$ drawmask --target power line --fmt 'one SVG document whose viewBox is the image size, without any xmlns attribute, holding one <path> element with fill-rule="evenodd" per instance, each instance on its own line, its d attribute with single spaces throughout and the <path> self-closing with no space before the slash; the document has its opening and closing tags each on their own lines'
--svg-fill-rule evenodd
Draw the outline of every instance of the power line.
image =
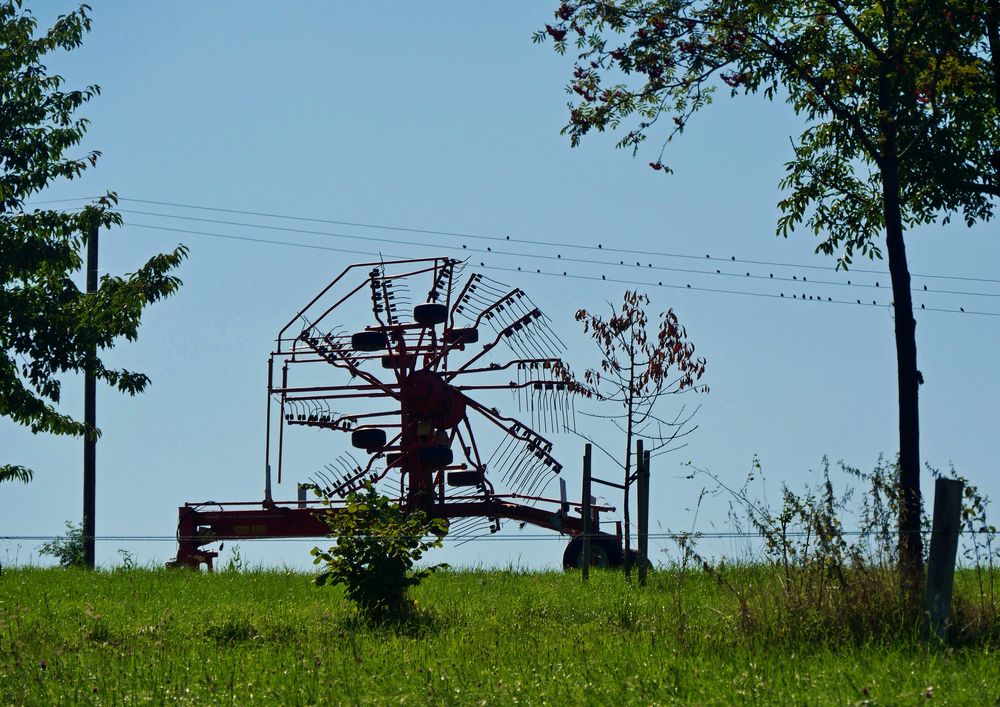
<svg viewBox="0 0 1000 707">
<path fill-rule="evenodd" d="M 805 276 L 777 277 L 772 273 L 766 276 L 757 274 L 724 272 L 720 269 L 708 270 L 662 266 L 649 263 L 644 267 L 638 260 L 635 265 L 621 261 L 616 264 L 608 261 L 568 257 L 505 251 L 492 249 L 470 248 L 462 243 L 461 250 L 468 252 L 489 253 L 527 259 L 567 262 L 634 269 L 718 276 L 781 282 L 810 282 Z M 213 224 L 345 239 L 369 241 L 426 248 L 456 247 L 394 239 L 354 235 L 242 222 L 124 209 L 118 209 L 122 213 L 200 222 Z M 912 288 L 911 292 L 924 292 L 953 295 L 993 297 L 1000 297 L 1000 293 L 989 293 L 931 289 Z M 879 281 L 874 284 L 832 281 L 828 280 L 811 280 L 812 284 L 853 287 L 871 289 L 880 289 Z"/>
<path fill-rule="evenodd" d="M 822 302 L 826 303 L 869 307 L 880 306 L 876 300 L 872 300 L 870 306 L 866 299 L 863 303 L 859 298 L 855 301 L 836 299 L 803 293 L 790 293 L 787 297 L 784 292 L 776 294 L 703 287 L 686 284 L 672 284 L 661 281 L 654 282 L 574 274 L 565 271 L 561 273 L 533 269 L 513 268 L 490 265 L 480 262 L 479 267 L 492 270 L 533 274 L 551 277 L 559 277 L 578 280 L 605 282 L 635 286 L 666 288 L 763 298 Z M 126 222 L 127 226 L 225 239 L 326 251 L 341 252 L 376 257 L 410 258 L 414 256 L 407 254 L 394 254 L 342 249 L 325 246 L 214 233 L 131 222 Z M 920 310 L 956 314 L 968 314 L 986 316 L 1000 316 L 1000 312 L 975 311 L 963 308 L 955 309 L 928 307 L 922 305 Z M 411 243 L 401 242 L 407 245 L 417 245 Z"/>
<path fill-rule="evenodd" d="M 650 540 L 753 539 L 767 539 L 760 532 L 732 531 L 688 532 L 649 532 Z M 522 533 L 500 534 L 489 533 L 482 536 L 443 538 L 446 542 L 504 542 L 528 540 L 535 541 L 565 541 L 565 535 L 552 533 Z M 94 536 L 95 541 L 108 542 L 176 542 L 180 540 L 205 539 L 201 536 L 181 537 L 174 535 L 146 535 L 133 534 Z M 221 538 L 213 542 L 253 541 L 276 542 L 315 542 L 331 538 L 328 536 L 304 537 Z M 59 535 L 0 535 L 0 541 L 49 542 L 67 538 Z M 1000 534 L 1000 530 L 960 528 L 959 534 L 969 536 L 994 536 Z M 865 530 L 845 530 L 838 533 L 846 537 L 876 537 L 877 533 Z M 781 532 L 784 538 L 804 538 L 816 534 L 808 530 L 796 531 L 789 530 Z M 354 537 L 378 537 L 366 534 L 358 534 Z M 891 536 L 898 537 L 900 531 L 894 529 Z M 929 531 L 913 531 L 928 536 Z"/>
<path fill-rule="evenodd" d="M 496 242 L 513 243 L 626 254 L 734 263 L 775 267 L 807 269 L 829 271 L 828 266 L 735 258 L 728 258 L 706 255 L 705 256 L 657 251 L 618 248 L 601 244 L 595 246 L 576 243 L 493 236 L 463 232 L 375 224 L 364 222 L 329 219 L 188 204 L 176 202 L 119 197 L 119 201 L 149 204 L 178 208 L 316 223 L 349 226 L 353 227 L 463 238 Z M 910 272 L 911 277 L 940 279 L 999 284 L 1000 279 L 945 275 Z M 852 267 L 851 272 L 887 276 L 887 271 Z M 97 197 L 81 197 L 77 199 L 63 199 L 35 202 L 31 204 L 58 203 L 92 199 Z M 181 216 L 167 216 L 175 218 L 186 218 Z"/>
</svg>

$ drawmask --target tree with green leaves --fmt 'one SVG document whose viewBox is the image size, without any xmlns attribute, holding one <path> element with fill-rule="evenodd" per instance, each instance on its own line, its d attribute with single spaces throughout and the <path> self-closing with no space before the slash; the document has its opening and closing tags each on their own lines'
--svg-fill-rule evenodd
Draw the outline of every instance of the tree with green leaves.
<svg viewBox="0 0 1000 707">
<path fill-rule="evenodd" d="M 113 347 L 119 339 L 136 340 L 144 307 L 177 291 L 181 281 L 171 273 L 188 253 L 182 245 L 170 253 L 155 255 L 135 272 L 122 276 L 103 275 L 96 293 L 82 292 L 74 278 L 83 268 L 81 252 L 91 231 L 121 224 L 121 218 L 113 209 L 118 199 L 110 192 L 75 212 L 30 208 L 26 202 L 57 179 L 75 179 L 96 163 L 101 153 L 69 154 L 84 138 L 89 121 L 74 114 L 101 91 L 95 84 L 82 90 L 66 90 L 61 76 L 49 74 L 43 62 L 50 53 L 78 48 L 92 25 L 87 5 L 57 19 L 50 29 L 38 33 L 37 21 L 19 0 L 5 0 L 0 3 L 0 351 L 0 414 L 38 433 L 98 436 L 99 432 L 58 409 L 61 395 L 61 375 L 88 371 L 117 390 L 134 396 L 146 388 L 150 380 L 143 373 L 106 367 L 98 352 Z M 9 463 L 0 467 L 0 480 L 30 481 L 31 469 Z"/>
<path fill-rule="evenodd" d="M 558 6 L 555 23 L 535 35 L 536 42 L 551 38 L 561 54 L 574 44 L 577 56 L 569 91 L 576 94 L 565 131 L 575 146 L 590 130 L 625 130 L 618 145 L 637 153 L 650 133 L 663 139 L 651 169 L 670 173 L 663 161 L 664 147 L 720 89 L 731 94 L 757 94 L 784 101 L 806 122 L 783 178 L 777 234 L 785 236 L 802 226 L 820 238 L 816 251 L 838 256 L 837 267 L 849 268 L 856 256 L 887 257 L 892 287 L 897 362 L 901 496 L 899 538 L 904 587 L 916 599 L 923 581 L 918 396 L 922 375 L 918 369 L 913 308 L 904 234 L 913 227 L 959 216 L 969 225 L 992 217 L 1000 191 L 1000 4 L 995 0 L 768 0 L 582 0 Z"/>
<path fill-rule="evenodd" d="M 600 366 L 584 371 L 584 379 L 591 393 L 599 401 L 612 406 L 612 412 L 582 412 L 615 427 L 624 437 L 624 454 L 620 456 L 609 451 L 589 437 L 584 436 L 623 470 L 624 567 L 628 577 L 632 563 L 630 498 L 632 485 L 637 481 L 641 461 L 635 448 L 636 439 L 649 443 L 645 450 L 654 456 L 678 449 L 677 442 L 695 429 L 689 425 L 694 415 L 682 406 L 671 415 L 660 410 L 663 397 L 688 392 L 708 392 L 708 385 L 698 384 L 706 369 L 706 359 L 695 356 L 695 347 L 672 309 L 663 312 L 655 329 L 650 329 L 649 296 L 637 291 L 626 291 L 619 306 L 609 303 L 610 315 L 606 317 L 580 308 L 575 316 L 595 342 L 600 358 Z"/>
</svg>

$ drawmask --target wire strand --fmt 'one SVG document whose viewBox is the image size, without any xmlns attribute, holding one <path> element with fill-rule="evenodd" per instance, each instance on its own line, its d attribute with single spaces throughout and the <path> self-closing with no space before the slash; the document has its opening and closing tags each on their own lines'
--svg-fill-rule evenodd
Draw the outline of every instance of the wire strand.
<svg viewBox="0 0 1000 707">
<path fill-rule="evenodd" d="M 687 284 L 673 284 L 660 281 L 642 281 L 575 274 L 544 271 L 539 269 L 510 268 L 487 264 L 483 261 L 478 264 L 481 268 L 506 272 L 515 272 L 580 280 L 621 284 L 654 288 L 676 289 L 760 298 L 823 302 L 829 304 L 835 304 L 868 307 L 891 306 L 886 303 L 880 305 L 875 299 L 869 304 L 858 299 L 854 301 L 837 299 L 802 293 L 792 293 L 787 296 L 782 292 L 777 294 L 704 287 Z M 222 234 L 131 222 L 123 224 L 133 227 L 266 244 L 303 248 L 323 251 L 344 252 L 375 257 L 411 258 L 413 254 L 398 254 L 342 249 L 326 246 Z M 928 307 L 922 305 L 919 310 L 945 313 L 1000 317 L 1000 312 L 978 311 L 963 308 L 955 309 Z"/>
</svg>

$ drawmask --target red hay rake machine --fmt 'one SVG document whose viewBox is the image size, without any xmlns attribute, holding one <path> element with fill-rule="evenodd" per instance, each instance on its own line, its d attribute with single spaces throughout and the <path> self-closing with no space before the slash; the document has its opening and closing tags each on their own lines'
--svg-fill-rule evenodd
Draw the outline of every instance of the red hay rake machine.
<svg viewBox="0 0 1000 707">
<path fill-rule="evenodd" d="M 177 566 L 211 568 L 219 552 L 205 547 L 219 541 L 327 536 L 328 528 L 321 515 L 339 512 L 342 506 L 306 498 L 309 488 L 321 490 L 327 498 L 342 499 L 368 481 L 407 509 L 419 509 L 449 523 L 449 539 L 463 541 L 500 530 L 502 520 L 512 520 L 571 535 L 563 560 L 567 568 L 580 563 L 583 504 L 568 504 L 563 480 L 559 499 L 543 495 L 562 468 L 552 455 L 552 444 L 542 433 L 563 431 L 574 424 L 574 396 L 588 392 L 574 380 L 558 355 L 564 347 L 526 294 L 476 273 L 463 278 L 464 262 L 449 258 L 427 258 L 350 265 L 280 330 L 268 363 L 264 501 L 187 503 L 179 509 Z M 343 452 L 314 473 L 308 483 L 299 483 L 295 501 L 273 501 L 271 487 L 271 461 L 275 457 L 278 485 L 288 464 L 301 468 L 303 458 L 286 448 L 293 429 L 317 433 L 322 444 L 347 437 L 359 457 Z M 600 515 L 613 507 L 589 504 L 592 562 L 620 565 L 622 553 L 620 536 L 599 532 Z M 530 420 L 528 425 L 475 398 L 507 390 Z M 475 435 L 478 428 L 488 429 L 492 450 L 488 456 Z M 342 323 L 359 318 L 372 322 L 361 330 L 347 330 Z"/>
</svg>

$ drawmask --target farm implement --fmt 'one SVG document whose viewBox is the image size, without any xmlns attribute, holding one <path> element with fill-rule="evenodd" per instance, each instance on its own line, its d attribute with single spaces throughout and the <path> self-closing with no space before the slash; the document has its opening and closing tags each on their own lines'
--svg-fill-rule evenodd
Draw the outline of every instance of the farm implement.
<svg viewBox="0 0 1000 707">
<path fill-rule="evenodd" d="M 354 264 L 344 270 L 281 329 L 268 362 L 264 501 L 187 503 L 179 509 L 177 566 L 210 568 L 219 551 L 207 547 L 220 541 L 327 536 L 323 514 L 339 513 L 348 494 L 369 483 L 407 509 L 418 509 L 449 524 L 448 538 L 462 542 L 500 529 L 502 521 L 511 520 L 572 536 L 563 557 L 564 567 L 580 562 L 583 504 L 567 502 L 563 481 L 558 499 L 545 494 L 562 469 L 545 434 L 564 431 L 574 424 L 574 397 L 589 392 L 575 381 L 559 355 L 564 347 L 548 325 L 548 320 L 520 288 L 510 288 L 475 272 L 463 277 L 464 263 L 448 257 Z M 289 465 L 300 470 L 305 464 L 302 448 L 287 443 L 307 431 L 316 435 L 318 446 L 331 447 L 327 460 L 305 483 L 298 482 L 295 500 L 279 501 L 272 498 L 272 460 L 279 486 Z M 590 503 L 591 560 L 598 564 L 619 565 L 622 555 L 620 534 L 600 533 L 600 514 L 614 508 Z M 513 399 L 528 423 L 507 415 L 479 399 L 502 391 Z M 347 329 L 343 322 L 370 321 L 363 329 Z M 337 453 L 348 439 L 355 453 Z"/>
</svg>

